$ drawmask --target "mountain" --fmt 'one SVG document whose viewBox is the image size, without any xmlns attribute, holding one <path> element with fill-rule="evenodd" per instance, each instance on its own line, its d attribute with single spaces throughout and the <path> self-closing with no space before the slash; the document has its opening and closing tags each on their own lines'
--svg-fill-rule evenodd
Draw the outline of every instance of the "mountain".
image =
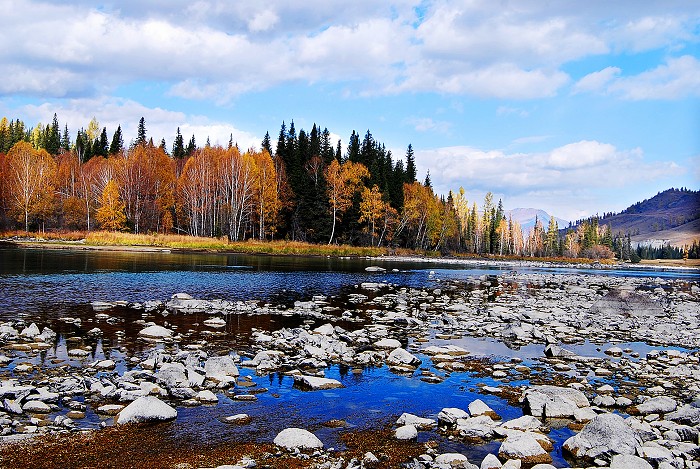
<svg viewBox="0 0 700 469">
<path fill-rule="evenodd" d="M 666 243 L 678 246 L 692 243 L 693 239 L 700 239 L 700 191 L 673 188 L 662 192 L 651 198 L 634 204 L 625 210 L 617 214 L 606 214 L 598 223 L 610 225 L 613 234 L 630 234 L 632 240 L 638 243 L 660 245 Z"/>
<path fill-rule="evenodd" d="M 510 210 L 506 210 L 505 215 L 506 219 L 510 218 L 514 221 L 517 221 L 521 226 L 525 235 L 529 234 L 529 233 L 535 225 L 536 219 L 540 220 L 545 230 L 546 230 L 552 216 L 543 210 L 531 208 L 517 208 Z M 568 228 L 570 221 L 555 217 L 559 228 L 559 229 Z"/>
</svg>

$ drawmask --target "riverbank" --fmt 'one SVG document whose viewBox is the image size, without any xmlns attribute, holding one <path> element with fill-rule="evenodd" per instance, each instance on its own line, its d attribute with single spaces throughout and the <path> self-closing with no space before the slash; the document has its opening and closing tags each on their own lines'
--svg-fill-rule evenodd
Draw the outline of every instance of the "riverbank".
<svg viewBox="0 0 700 469">
<path fill-rule="evenodd" d="M 422 252 L 405 249 L 393 249 L 374 247 L 362 247 L 343 245 L 327 245 L 288 241 L 261 241 L 251 240 L 240 242 L 231 242 L 224 238 L 202 238 L 179 235 L 138 235 L 114 232 L 102 232 L 44 233 L 40 235 L 26 236 L 22 233 L 4 233 L 0 239 L 0 243 L 24 248 L 109 251 L 146 252 L 203 252 L 227 254 L 250 254 L 290 256 L 351 257 L 379 258 L 383 260 L 433 262 L 472 265 L 495 263 L 516 266 L 577 266 L 607 268 L 622 268 L 631 266 L 611 259 L 598 260 L 579 258 L 537 258 L 491 255 L 487 256 L 469 255 L 443 255 L 434 251 Z M 676 260 L 660 259 L 651 261 L 644 260 L 639 264 L 633 264 L 633 268 L 669 268 L 692 269 L 700 268 L 700 259 Z"/>
</svg>

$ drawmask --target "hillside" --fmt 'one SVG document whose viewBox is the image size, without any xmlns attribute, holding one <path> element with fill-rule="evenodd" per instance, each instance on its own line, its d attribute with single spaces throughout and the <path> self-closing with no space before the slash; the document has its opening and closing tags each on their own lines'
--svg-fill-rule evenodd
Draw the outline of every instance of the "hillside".
<svg viewBox="0 0 700 469">
<path fill-rule="evenodd" d="M 600 219 L 600 224 L 608 224 L 614 234 L 620 233 L 625 234 L 629 233 L 634 241 L 641 242 L 665 241 L 675 245 L 684 245 L 700 237 L 700 191 L 693 191 L 682 189 L 669 189 L 651 198 L 635 204 L 618 214 L 607 215 Z"/>
<path fill-rule="evenodd" d="M 537 218 L 541 222 L 544 228 L 546 229 L 552 216 L 543 210 L 531 208 L 517 208 L 515 209 L 505 211 L 505 218 L 512 218 L 513 221 L 517 221 L 521 226 L 525 234 L 529 233 L 534 226 Z M 568 227 L 570 222 L 567 220 L 555 217 L 559 228 L 562 229 Z"/>
</svg>

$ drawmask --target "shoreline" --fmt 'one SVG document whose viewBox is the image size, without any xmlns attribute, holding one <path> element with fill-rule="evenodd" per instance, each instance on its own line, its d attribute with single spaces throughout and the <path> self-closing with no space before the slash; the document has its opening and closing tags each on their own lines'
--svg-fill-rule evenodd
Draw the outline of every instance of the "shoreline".
<svg viewBox="0 0 700 469">
<path fill-rule="evenodd" d="M 384 255 L 378 256 L 317 254 L 311 253 L 285 253 L 253 252 L 208 248 L 189 248 L 141 245 L 110 245 L 85 244 L 84 240 L 80 241 L 64 241 L 60 242 L 32 240 L 0 239 L 0 247 L 9 246 L 21 249 L 38 249 L 88 251 L 101 251 L 147 253 L 176 253 L 240 255 L 294 257 L 317 257 L 371 259 L 384 262 L 417 262 L 429 264 L 472 265 L 482 266 L 494 264 L 517 267 L 544 267 L 611 270 L 625 269 L 630 270 L 691 271 L 700 269 L 700 260 L 667 259 L 645 260 L 636 264 L 614 261 L 602 262 L 594 260 L 572 259 L 542 259 L 538 258 L 526 259 L 510 259 L 506 257 L 476 257 L 442 256 L 434 257 L 417 254 L 413 255 Z"/>
</svg>

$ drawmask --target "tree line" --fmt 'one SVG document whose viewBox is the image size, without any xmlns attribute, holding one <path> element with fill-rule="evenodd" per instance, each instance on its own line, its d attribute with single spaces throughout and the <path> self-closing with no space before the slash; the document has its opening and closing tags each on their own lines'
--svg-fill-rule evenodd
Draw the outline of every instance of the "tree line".
<svg viewBox="0 0 700 469">
<path fill-rule="evenodd" d="M 553 217 L 546 228 L 538 220 L 531 231 L 525 233 L 518 222 L 506 216 L 501 199 L 496 203 L 489 191 L 480 206 L 466 199 L 463 187 L 445 196 L 434 193 L 428 172 L 421 183 L 417 178 L 414 152 L 410 143 L 403 158 L 396 158 L 369 130 L 362 136 L 353 130 L 345 147 L 340 140 L 332 142 L 329 130 L 313 124 L 311 131 L 296 130 L 294 122 L 281 125 L 274 148 L 268 131 L 258 148 L 241 150 L 231 136 L 227 145 L 197 145 L 193 135 L 186 144 L 179 128 L 169 150 L 164 138 L 157 144 L 148 136 L 144 117 L 139 120 L 136 139 L 125 146 L 121 125 L 110 136 L 95 118 L 72 139 L 67 125 L 61 127 L 55 114 L 51 124 L 27 128 L 21 120 L 0 119 L 0 226 L 5 229 L 44 230 L 122 230 L 136 232 L 180 233 L 208 237 L 226 236 L 233 241 L 252 239 L 287 239 L 318 243 L 339 243 L 467 253 L 547 257 L 565 256 L 603 258 L 626 254 L 616 248 L 609 227 L 584 222 L 562 235 Z"/>
</svg>

